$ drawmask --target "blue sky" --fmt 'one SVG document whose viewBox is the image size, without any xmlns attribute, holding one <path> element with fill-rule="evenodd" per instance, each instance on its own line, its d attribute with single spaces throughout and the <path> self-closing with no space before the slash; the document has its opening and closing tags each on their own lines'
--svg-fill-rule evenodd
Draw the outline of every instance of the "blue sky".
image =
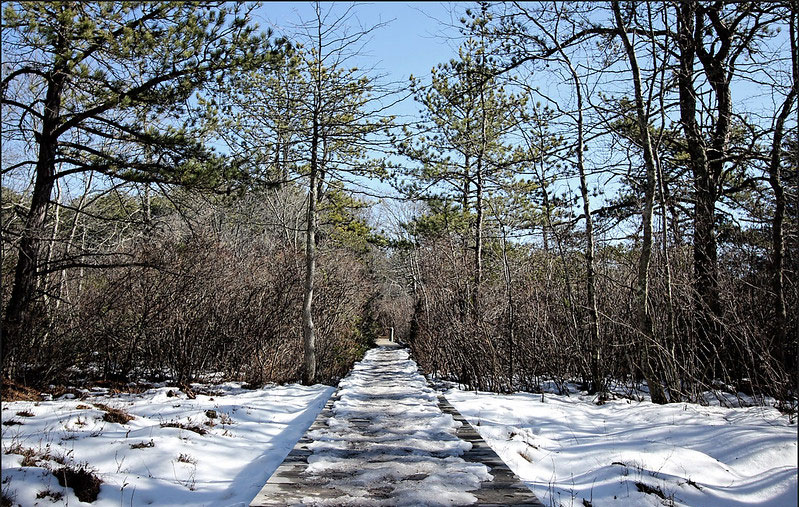
<svg viewBox="0 0 799 507">
<path fill-rule="evenodd" d="M 400 82 L 403 86 L 407 85 L 410 74 L 429 82 L 430 70 L 439 63 L 447 62 L 457 55 L 457 42 L 450 39 L 459 35 L 453 25 L 458 25 L 458 20 L 472 3 L 416 2 L 380 2 L 376 3 L 355 3 L 353 10 L 353 23 L 360 22 L 364 28 L 386 23 L 371 34 L 371 38 L 365 45 L 359 64 L 362 68 L 374 68 L 374 75 L 383 75 L 382 82 Z M 294 33 L 292 26 L 314 18 L 313 2 L 265 2 L 254 17 L 262 29 L 272 28 L 277 35 Z M 353 3 L 347 2 L 323 2 L 321 5 L 323 12 L 333 8 L 333 13 L 343 13 Z M 414 115 L 419 107 L 410 99 L 395 108 L 395 114 Z"/>
<path fill-rule="evenodd" d="M 409 75 L 424 76 L 439 62 L 447 61 L 456 54 L 451 43 L 440 36 L 457 33 L 445 25 L 456 24 L 458 19 L 471 3 L 403 2 L 355 3 L 354 14 L 365 28 L 384 22 L 389 24 L 374 32 L 372 40 L 368 43 L 364 57 L 367 62 L 377 64 L 379 69 L 390 74 L 393 79 L 407 79 Z M 282 32 L 291 33 L 291 25 L 313 17 L 313 6 L 312 2 L 266 2 L 259 10 L 256 18 L 262 28 L 272 27 L 278 35 Z M 322 2 L 323 11 L 333 8 L 335 12 L 341 12 L 352 4 L 347 2 Z M 453 20 L 450 11 L 454 11 Z"/>
</svg>

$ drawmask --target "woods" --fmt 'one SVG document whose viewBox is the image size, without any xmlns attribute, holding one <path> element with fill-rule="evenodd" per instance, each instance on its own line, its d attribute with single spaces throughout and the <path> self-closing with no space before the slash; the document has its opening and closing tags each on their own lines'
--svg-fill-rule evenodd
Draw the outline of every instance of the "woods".
<svg viewBox="0 0 799 507">
<path fill-rule="evenodd" d="M 601 402 L 620 386 L 635 395 L 643 382 L 653 402 L 698 401 L 710 390 L 774 398 L 785 411 L 797 410 L 797 159 L 798 6 L 794 0 L 764 4 L 690 1 L 675 2 L 506 2 L 456 6 L 451 59 L 394 83 L 364 62 L 371 38 L 385 23 L 364 24 L 357 18 L 358 6 L 316 3 L 309 18 L 279 33 L 261 33 L 254 20 L 271 6 L 246 3 L 11 2 L 4 5 L 2 86 L 2 366 L 4 379 L 34 386 L 91 381 L 235 379 L 257 385 L 269 382 L 336 382 L 389 326 L 425 371 L 473 388 L 498 392 L 539 391 L 543 382 L 578 381 Z"/>
</svg>

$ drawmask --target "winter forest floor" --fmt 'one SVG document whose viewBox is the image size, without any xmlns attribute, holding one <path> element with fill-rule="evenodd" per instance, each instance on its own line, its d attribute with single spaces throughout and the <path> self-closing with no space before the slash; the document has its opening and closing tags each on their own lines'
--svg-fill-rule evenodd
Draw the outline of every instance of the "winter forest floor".
<svg viewBox="0 0 799 507">
<path fill-rule="evenodd" d="M 325 386 L 268 386 L 254 391 L 231 383 L 213 386 L 194 385 L 192 397 L 171 387 L 155 387 L 141 393 L 116 394 L 97 388 L 46 400 L 2 403 L 2 494 L 15 505 L 81 505 L 73 489 L 60 484 L 54 471 L 87 469 L 102 481 L 94 505 L 199 505 L 241 506 L 249 504 L 323 408 L 335 389 Z M 598 406 L 591 397 L 575 391 L 569 395 L 516 393 L 510 396 L 450 389 L 443 393 L 520 478 L 546 505 L 772 505 L 797 506 L 797 425 L 771 407 L 727 408 L 680 403 L 663 406 L 620 398 Z M 350 471 L 349 477 L 328 484 L 352 496 L 353 503 L 378 503 L 356 498 L 374 479 L 407 476 L 426 481 L 421 487 L 396 490 L 392 504 L 463 504 L 473 499 L 468 492 L 489 473 L 482 466 L 460 461 L 467 445 L 452 436 L 453 419 L 433 410 L 438 393 L 422 384 L 403 385 L 404 393 L 416 388 L 417 403 L 398 392 L 383 398 L 371 423 L 379 430 L 376 435 L 358 435 L 343 419 L 361 412 L 369 390 L 367 369 L 374 357 L 368 355 L 340 385 L 341 393 L 351 390 L 351 396 L 341 396 L 327 435 L 317 435 L 309 462 L 317 474 L 333 476 L 331 470 Z M 348 443 L 370 445 L 376 457 L 398 443 L 390 424 L 392 414 L 401 414 L 413 430 L 404 445 L 416 447 L 410 458 L 371 468 L 353 460 L 339 448 Z M 404 356 L 391 359 L 400 372 L 413 377 L 417 368 L 402 350 Z"/>
</svg>

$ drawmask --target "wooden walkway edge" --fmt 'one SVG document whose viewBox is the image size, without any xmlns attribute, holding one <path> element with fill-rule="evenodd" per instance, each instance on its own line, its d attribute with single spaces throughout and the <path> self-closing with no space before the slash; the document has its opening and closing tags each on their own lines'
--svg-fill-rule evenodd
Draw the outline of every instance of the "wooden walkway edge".
<svg viewBox="0 0 799 507">
<path fill-rule="evenodd" d="M 333 416 L 333 407 L 340 397 L 337 390 L 328 400 L 324 407 L 306 432 L 275 471 L 250 504 L 250 507 L 271 507 L 293 505 L 302 505 L 301 498 L 314 497 L 319 499 L 332 498 L 332 493 L 307 480 L 302 473 L 308 466 L 308 457 L 313 453 L 307 446 L 314 441 L 308 436 L 309 432 L 326 428 L 328 419 Z"/>
<path fill-rule="evenodd" d="M 478 498 L 474 505 L 485 506 L 503 506 L 508 505 L 545 507 L 521 481 L 479 434 L 473 426 L 446 399 L 443 395 L 438 395 L 439 406 L 444 413 L 452 415 L 455 420 L 462 423 L 456 434 L 459 438 L 472 444 L 472 448 L 461 456 L 465 461 L 481 463 L 489 467 L 489 473 L 493 476 L 493 480 L 482 482 L 479 490 L 469 492 Z"/>
</svg>

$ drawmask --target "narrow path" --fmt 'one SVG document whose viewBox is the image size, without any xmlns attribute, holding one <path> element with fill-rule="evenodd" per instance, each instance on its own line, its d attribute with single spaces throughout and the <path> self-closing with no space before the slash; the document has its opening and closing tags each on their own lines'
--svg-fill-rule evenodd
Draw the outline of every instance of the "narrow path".
<svg viewBox="0 0 799 507">
<path fill-rule="evenodd" d="M 541 505 L 457 411 L 429 386 L 405 350 L 393 345 L 386 345 L 369 351 L 366 356 L 340 384 L 339 389 L 308 431 L 252 502 L 250 506 L 302 505 Z"/>
</svg>

